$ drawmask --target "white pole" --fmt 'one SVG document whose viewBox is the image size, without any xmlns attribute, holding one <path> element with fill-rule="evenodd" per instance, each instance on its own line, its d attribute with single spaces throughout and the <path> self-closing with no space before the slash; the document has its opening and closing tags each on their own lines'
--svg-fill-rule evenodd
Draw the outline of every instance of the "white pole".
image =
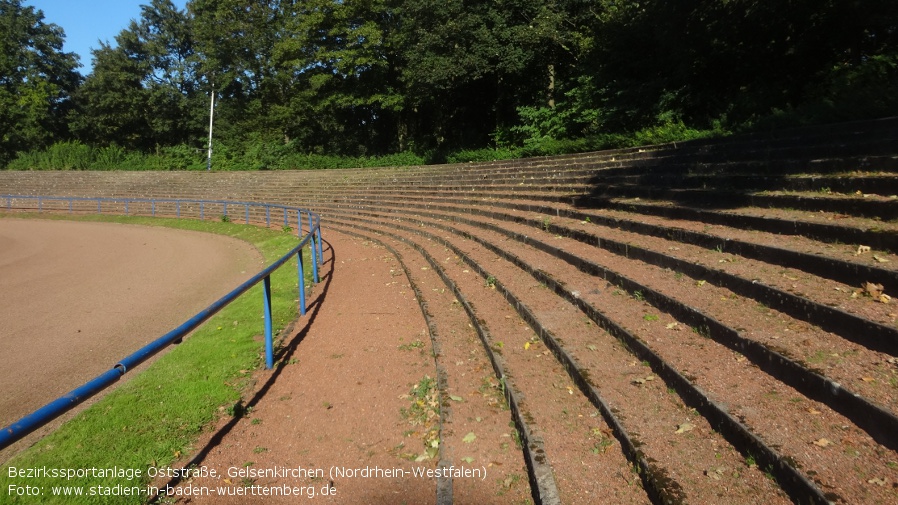
<svg viewBox="0 0 898 505">
<path fill-rule="evenodd" d="M 207 161 L 207 171 L 211 171 L 212 142 L 212 134 L 213 124 L 214 108 L 215 96 L 214 87 L 213 87 L 211 95 L 210 113 L 209 134 L 208 144 Z"/>
</svg>

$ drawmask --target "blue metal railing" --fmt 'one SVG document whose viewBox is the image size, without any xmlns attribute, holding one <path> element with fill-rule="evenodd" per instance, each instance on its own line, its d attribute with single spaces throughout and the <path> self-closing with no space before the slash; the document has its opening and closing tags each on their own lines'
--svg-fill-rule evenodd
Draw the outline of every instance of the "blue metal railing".
<svg viewBox="0 0 898 505">
<path fill-rule="evenodd" d="M 1 195 L 0 200 L 6 199 L 6 210 L 12 210 L 14 202 L 17 210 L 35 208 L 22 206 L 21 202 L 37 203 L 37 211 L 42 212 L 49 210 L 66 210 L 70 213 L 83 208 L 92 210 L 96 201 L 96 212 L 102 212 L 102 204 L 123 205 L 125 214 L 134 214 L 134 204 L 141 205 L 150 209 L 150 215 L 156 216 L 160 208 L 173 207 L 179 219 L 182 215 L 182 211 L 186 205 L 187 215 L 195 215 L 197 203 L 200 220 L 205 216 L 207 204 L 213 208 L 221 205 L 223 218 L 227 216 L 228 206 L 244 207 L 245 223 L 250 224 L 251 209 L 265 212 L 265 226 L 271 227 L 271 209 L 282 210 L 284 226 L 288 227 L 288 215 L 296 214 L 297 235 L 302 237 L 297 246 L 263 270 L 173 330 L 116 363 L 111 369 L 61 397 L 51 402 L 0 431 L 0 449 L 4 449 L 114 383 L 130 370 L 173 343 L 178 343 L 193 330 L 261 281 L 263 285 L 263 297 L 266 368 L 273 368 L 273 343 L 270 275 L 295 255 L 297 259 L 297 267 L 300 315 L 306 315 L 305 283 L 302 251 L 308 245 L 310 249 L 314 282 L 319 283 L 318 269 L 322 256 L 320 217 L 315 213 L 295 207 L 263 203 L 223 201 L 163 199 L 98 198 Z M 308 214 L 308 233 L 302 235 L 302 213 Z M 50 208 L 46 208 L 45 203 L 51 204 Z M 55 202 L 59 208 L 53 208 Z"/>
</svg>

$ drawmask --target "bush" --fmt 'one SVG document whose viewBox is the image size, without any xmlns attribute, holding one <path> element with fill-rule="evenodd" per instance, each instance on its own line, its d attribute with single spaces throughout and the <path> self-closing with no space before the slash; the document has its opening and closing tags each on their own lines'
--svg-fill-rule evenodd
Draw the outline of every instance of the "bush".
<svg viewBox="0 0 898 505">
<path fill-rule="evenodd" d="M 238 145 L 217 144 L 213 152 L 212 169 L 216 171 L 259 170 L 291 170 L 414 166 L 437 163 L 468 163 L 541 156 L 547 156 L 695 139 L 726 134 L 721 129 L 699 130 L 688 127 L 680 120 L 669 120 L 629 134 L 606 133 L 573 139 L 561 139 L 542 134 L 537 125 L 548 126 L 551 133 L 561 132 L 551 126 L 557 118 L 551 117 L 550 111 L 533 109 L 534 129 L 528 131 L 531 135 L 518 146 L 507 144 L 477 149 L 469 149 L 448 153 L 418 153 L 411 151 L 375 156 L 345 156 L 297 152 L 292 144 L 259 140 L 244 142 Z M 21 153 L 5 168 L 18 170 L 206 170 L 206 150 L 184 144 L 160 148 L 149 154 L 125 150 L 117 145 L 95 148 L 74 141 L 56 143 L 46 150 Z"/>
<path fill-rule="evenodd" d="M 449 154 L 446 159 L 446 163 L 459 163 L 486 162 L 499 160 L 512 159 L 520 157 L 522 151 L 509 147 L 502 147 L 500 148 L 489 148 L 464 150 Z"/>
<path fill-rule="evenodd" d="M 94 150 L 93 159 L 91 165 L 91 169 L 96 170 L 114 170 L 123 168 L 127 156 L 125 150 L 118 146 L 113 145 L 100 148 Z"/>
<path fill-rule="evenodd" d="M 67 141 L 54 143 L 48 149 L 41 151 L 33 151 L 26 153 L 18 153 L 17 158 L 8 165 L 9 169 L 24 170 L 84 170 L 90 168 L 92 160 L 92 148 L 77 141 Z"/>
</svg>

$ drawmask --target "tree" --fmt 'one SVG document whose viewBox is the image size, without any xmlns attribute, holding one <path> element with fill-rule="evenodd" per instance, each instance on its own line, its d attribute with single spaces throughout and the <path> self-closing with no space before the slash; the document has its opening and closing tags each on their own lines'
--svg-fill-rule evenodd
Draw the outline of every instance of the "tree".
<svg viewBox="0 0 898 505">
<path fill-rule="evenodd" d="M 46 147 L 55 140 L 65 138 L 67 134 L 65 116 L 71 105 L 70 96 L 80 82 L 81 76 L 76 70 L 79 65 L 77 54 L 63 52 L 62 48 L 65 35 L 61 28 L 53 24 L 45 24 L 43 13 L 31 7 L 22 6 L 21 0 L 0 0 L 0 163 L 6 163 L 18 152 Z"/>
<path fill-rule="evenodd" d="M 898 52 L 898 3 L 888 0 L 794 0 L 779 2 L 752 0 L 691 0 L 678 2 L 610 1 L 596 29 L 597 41 L 589 58 L 597 64 L 591 69 L 583 68 L 598 86 L 596 102 L 602 110 L 606 126 L 615 129 L 632 129 L 675 118 L 697 126 L 708 126 L 718 121 L 736 126 L 769 115 L 774 111 L 789 111 L 834 98 L 820 83 L 863 69 L 873 61 L 894 60 Z M 881 83 L 895 77 L 895 70 L 880 75 Z"/>
<path fill-rule="evenodd" d="M 201 89 L 203 82 L 198 73 L 198 62 L 191 33 L 191 20 L 186 12 L 178 10 L 170 0 L 154 0 L 148 5 L 143 5 L 140 20 L 134 20 L 116 36 L 116 47 L 102 42 L 100 48 L 93 51 L 94 70 L 87 78 L 76 96 L 80 112 L 73 120 L 73 128 L 81 139 L 93 144 L 105 145 L 114 144 L 145 151 L 157 147 L 189 143 L 202 137 L 204 110 Z"/>
<path fill-rule="evenodd" d="M 276 46 L 275 64 L 296 101 L 287 99 L 291 109 L 283 112 L 304 120 L 293 125 L 301 127 L 304 133 L 300 136 L 298 131 L 293 135 L 305 148 L 352 155 L 379 154 L 403 149 L 404 137 L 398 126 L 402 98 L 395 52 L 393 46 L 397 20 L 391 1 L 375 0 L 348 3 L 329 0 L 310 0 L 295 3 L 291 12 L 286 15 L 285 36 Z"/>
</svg>

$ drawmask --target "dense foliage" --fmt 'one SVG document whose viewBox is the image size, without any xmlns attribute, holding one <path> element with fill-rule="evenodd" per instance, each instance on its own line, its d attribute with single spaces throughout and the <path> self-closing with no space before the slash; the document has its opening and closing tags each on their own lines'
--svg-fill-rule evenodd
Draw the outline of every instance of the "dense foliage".
<svg viewBox="0 0 898 505">
<path fill-rule="evenodd" d="M 749 128 L 894 115 L 898 110 L 898 3 L 893 0 L 686 0 L 445 0 L 190 0 L 182 11 L 167 0 L 152 0 L 114 42 L 93 51 L 93 71 L 83 79 L 76 71 L 77 56 L 61 51 L 62 29 L 43 23 L 41 12 L 16 0 L 0 0 L 0 164 L 18 168 L 45 168 L 66 159 L 69 168 L 204 168 L 210 94 L 215 92 L 215 168 L 250 169 L 390 164 L 552 153 L 692 137 Z"/>
</svg>

